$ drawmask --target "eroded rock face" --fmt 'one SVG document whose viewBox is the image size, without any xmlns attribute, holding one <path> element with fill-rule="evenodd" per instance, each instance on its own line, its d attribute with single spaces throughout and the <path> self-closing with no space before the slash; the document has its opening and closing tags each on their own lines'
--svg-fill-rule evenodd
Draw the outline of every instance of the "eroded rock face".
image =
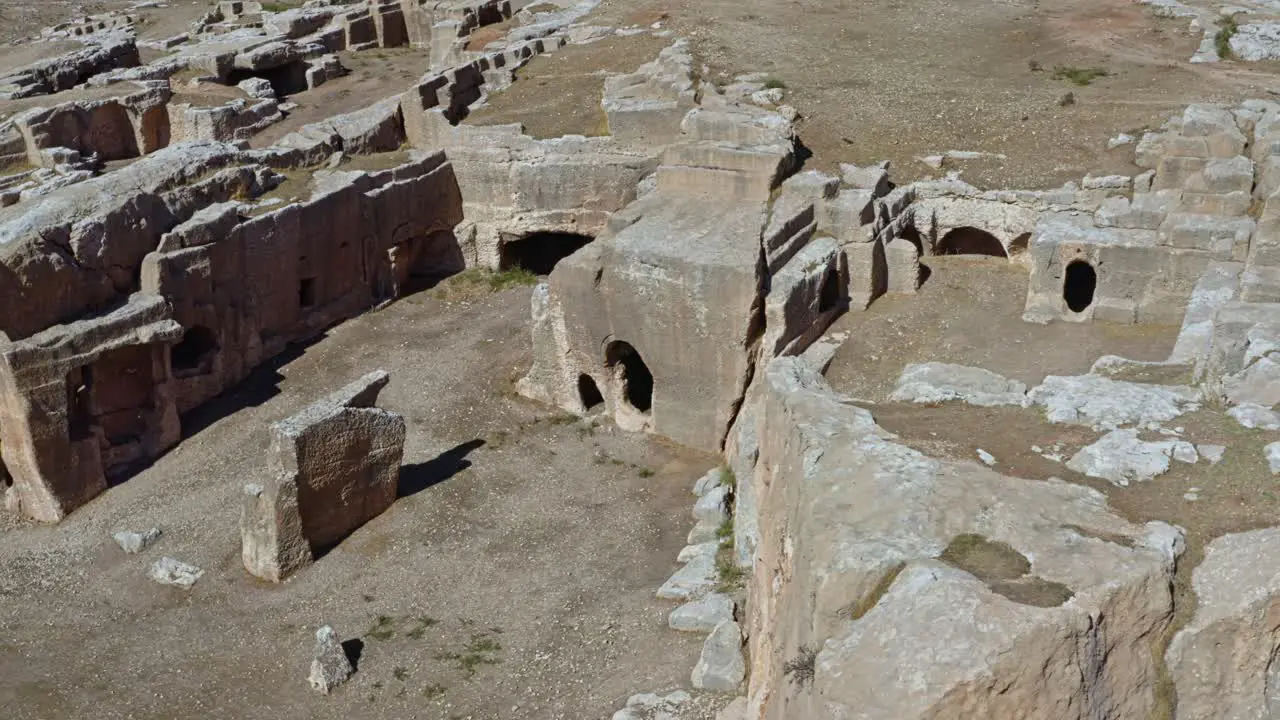
<svg viewBox="0 0 1280 720">
<path fill-rule="evenodd" d="M 1174 419 L 1198 407 L 1198 394 L 1189 387 L 1163 386 L 1120 381 L 1096 375 L 1077 376 L 1047 376 L 1043 383 L 1030 391 L 1028 396 L 1032 402 L 1045 408 L 1046 417 L 1050 422 L 1085 425 L 1108 430 L 1127 425 L 1154 426 Z"/>
<path fill-rule="evenodd" d="M 247 486 L 241 518 L 242 556 L 245 568 L 256 577 L 276 582 L 311 562 L 316 551 L 329 547 L 391 506 L 396 496 L 406 428 L 403 417 L 374 407 L 379 392 L 390 380 L 384 371 L 370 374 L 298 414 L 272 426 L 271 475 L 263 484 Z"/>
<path fill-rule="evenodd" d="M 748 605 L 752 718 L 1145 717 L 1154 705 L 1157 674 L 1150 643 L 1171 621 L 1171 572 L 1182 547 L 1181 531 L 1164 524 L 1133 525 L 1109 511 L 1102 495 L 1082 486 L 1005 477 L 979 464 L 937 461 L 890 440 L 868 412 L 845 402 L 799 359 L 780 358 L 766 368 L 757 425 L 761 453 L 754 478 L 760 518 L 760 540 Z"/>
<path fill-rule="evenodd" d="M 1196 597 L 1196 611 L 1189 623 L 1174 636 L 1165 657 L 1177 694 L 1177 720 L 1191 719 L 1268 718 L 1280 713 L 1280 676 L 1274 662 L 1280 647 L 1280 529 L 1273 528 L 1223 536 L 1207 544 L 1204 560 L 1192 573 L 1192 588 Z"/>
</svg>

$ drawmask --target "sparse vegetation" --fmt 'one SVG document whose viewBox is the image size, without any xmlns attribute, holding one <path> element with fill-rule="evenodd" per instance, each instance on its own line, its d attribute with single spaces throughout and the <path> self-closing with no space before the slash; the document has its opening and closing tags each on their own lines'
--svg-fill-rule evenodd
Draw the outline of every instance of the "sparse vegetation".
<svg viewBox="0 0 1280 720">
<path fill-rule="evenodd" d="M 453 662 L 465 675 L 468 679 L 473 678 L 481 666 L 498 664 L 502 661 L 495 655 L 503 648 L 495 639 L 488 637 L 488 632 L 480 632 L 472 634 L 469 642 L 460 653 L 450 652 L 436 654 L 435 659 Z"/>
<path fill-rule="evenodd" d="M 732 517 L 727 517 L 716 530 L 716 536 L 722 540 L 733 537 L 734 531 L 734 525 Z"/>
<path fill-rule="evenodd" d="M 1067 80 L 1078 86 L 1088 86 L 1096 79 L 1108 76 L 1109 72 L 1104 68 L 1097 67 L 1083 68 L 1068 66 L 1056 66 L 1053 73 L 1053 79 Z"/>
<path fill-rule="evenodd" d="M 1029 71 L 1034 72 L 1041 72 L 1043 69 L 1042 65 L 1036 60 L 1033 59 L 1028 61 L 1028 67 Z"/>
<path fill-rule="evenodd" d="M 720 477 L 719 475 L 720 484 L 732 490 L 736 490 L 736 475 L 730 467 L 725 466 L 720 469 Z"/>
<path fill-rule="evenodd" d="M 261 5 L 263 10 L 269 12 L 282 12 L 295 9 L 302 4 L 300 1 L 292 0 L 276 0 L 278 1 L 262 2 Z"/>
<path fill-rule="evenodd" d="M 432 683 L 423 688 L 422 695 L 429 700 L 437 698 L 443 695 L 447 689 L 444 685 L 437 683 Z"/>
<path fill-rule="evenodd" d="M 785 661 L 783 666 L 784 674 L 795 684 L 801 687 L 812 682 L 815 674 L 816 658 L 817 651 L 802 644 L 798 650 L 797 656 L 791 660 Z"/>
<path fill-rule="evenodd" d="M 1239 28 L 1234 15 L 1221 18 L 1219 22 L 1219 29 L 1214 38 L 1216 51 L 1220 59 L 1226 60 L 1234 57 L 1230 42 L 1231 38 L 1238 32 Z"/>
<path fill-rule="evenodd" d="M 656 473 L 651 469 L 641 467 L 638 472 L 639 477 L 643 478 L 647 478 L 652 477 Z"/>
<path fill-rule="evenodd" d="M 416 625 L 406 633 L 406 636 L 412 639 L 421 639 L 425 634 L 427 629 L 436 625 L 437 621 L 433 618 L 426 616 L 418 616 L 415 620 Z"/>
<path fill-rule="evenodd" d="M 1059 98 L 1058 105 L 1061 107 L 1067 107 L 1075 104 L 1075 97 L 1073 92 L 1068 92 Z"/>
<path fill-rule="evenodd" d="M 766 89 L 786 89 L 787 87 L 786 82 L 774 77 L 768 77 L 763 82 L 763 87 Z"/>
<path fill-rule="evenodd" d="M 493 292 L 499 292 L 518 287 L 536 285 L 538 281 L 537 275 L 522 268 L 514 268 L 497 272 L 482 268 L 471 268 L 446 279 L 432 294 L 437 300 L 465 300 L 474 299 Z"/>
<path fill-rule="evenodd" d="M 718 575 L 717 591 L 724 593 L 732 592 L 740 588 L 744 583 L 747 573 L 734 562 L 732 549 L 721 549 L 716 558 L 716 567 Z"/>
<path fill-rule="evenodd" d="M 395 619 L 390 616 L 384 615 L 377 615 L 372 626 L 365 632 L 365 637 L 380 641 L 385 641 L 395 637 Z"/>
<path fill-rule="evenodd" d="M 393 670 L 393 676 L 399 681 L 403 682 L 407 679 L 409 674 L 407 669 L 402 666 L 396 666 Z"/>
</svg>

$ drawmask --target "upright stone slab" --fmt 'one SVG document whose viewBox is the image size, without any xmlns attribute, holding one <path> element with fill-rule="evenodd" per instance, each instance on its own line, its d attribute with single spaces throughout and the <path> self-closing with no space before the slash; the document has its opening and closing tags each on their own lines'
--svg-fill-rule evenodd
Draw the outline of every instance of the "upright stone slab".
<svg viewBox="0 0 1280 720">
<path fill-rule="evenodd" d="M 276 583 L 313 560 L 317 552 L 330 547 L 389 507 L 395 501 L 406 430 L 402 416 L 374 407 L 379 392 L 389 382 L 389 374 L 380 370 L 368 375 L 288 419 L 272 425 L 271 470 L 265 483 L 246 485 L 241 524 L 243 564 L 251 574 Z"/>
</svg>

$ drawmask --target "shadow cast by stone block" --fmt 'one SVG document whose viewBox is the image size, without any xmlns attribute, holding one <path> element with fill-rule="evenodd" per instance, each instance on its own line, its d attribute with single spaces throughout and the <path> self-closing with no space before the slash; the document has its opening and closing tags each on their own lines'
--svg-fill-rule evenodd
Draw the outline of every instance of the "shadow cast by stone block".
<svg viewBox="0 0 1280 720">
<path fill-rule="evenodd" d="M 364 648 L 365 644 L 363 640 L 358 638 L 354 638 L 342 642 L 341 645 L 346 656 L 352 667 L 353 671 L 359 671 L 359 664 Z"/>
<path fill-rule="evenodd" d="M 401 469 L 397 492 L 397 498 L 408 497 L 445 481 L 462 471 L 470 467 L 472 463 L 465 457 L 482 446 L 486 443 L 481 439 L 474 439 L 461 444 L 447 451 L 430 461 L 405 465 Z"/>
<path fill-rule="evenodd" d="M 310 347 L 326 337 L 328 333 L 322 332 L 306 340 L 288 344 L 283 351 L 252 370 L 245 379 L 226 390 L 211 400 L 181 416 L 182 436 L 184 440 L 196 435 L 218 421 L 243 409 L 262 405 L 280 393 L 279 384 L 285 377 L 278 372 L 288 364 L 301 357 Z"/>
</svg>

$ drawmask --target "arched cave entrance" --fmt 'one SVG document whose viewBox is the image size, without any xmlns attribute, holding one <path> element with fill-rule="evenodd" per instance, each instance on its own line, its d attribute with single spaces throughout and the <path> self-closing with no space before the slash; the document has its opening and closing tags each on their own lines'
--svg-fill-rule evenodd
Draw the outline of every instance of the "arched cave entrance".
<svg viewBox="0 0 1280 720">
<path fill-rule="evenodd" d="M 180 378 L 209 373 L 212 369 L 213 361 L 219 349 L 217 337 L 211 329 L 203 326 L 194 326 L 185 332 L 180 342 L 172 347 L 170 353 L 170 364 L 174 377 Z"/>
<path fill-rule="evenodd" d="M 502 245 L 500 249 L 499 270 L 507 270 L 521 268 L 538 275 L 549 275 L 557 263 L 594 240 L 591 236 L 570 233 L 554 232 L 534 233 Z"/>
<path fill-rule="evenodd" d="M 1007 258 L 1007 254 L 1003 246 L 997 238 L 988 232 L 972 227 L 960 227 L 950 231 L 938 242 L 935 248 L 935 254 L 942 255 L 984 255 L 1002 258 Z"/>
<path fill-rule="evenodd" d="M 1028 232 L 1020 235 L 1012 240 L 1008 249 L 1009 256 L 1018 255 L 1027 252 L 1029 245 L 1032 233 Z"/>
<path fill-rule="evenodd" d="M 1074 260 L 1067 265 L 1063 285 L 1063 297 L 1069 309 L 1075 313 L 1083 312 L 1093 303 L 1097 280 L 1096 270 L 1088 262 L 1081 260 Z"/>
<path fill-rule="evenodd" d="M 628 343 L 621 341 L 615 341 L 609 345 L 606 351 L 606 364 L 615 370 L 616 375 L 622 384 L 623 396 L 627 403 L 642 413 L 651 411 L 654 380 L 651 372 L 635 348 Z"/>
<path fill-rule="evenodd" d="M 584 373 L 579 376 L 577 385 L 580 399 L 585 409 L 589 411 L 604 403 L 604 398 L 595 381 L 588 375 Z"/>
</svg>

